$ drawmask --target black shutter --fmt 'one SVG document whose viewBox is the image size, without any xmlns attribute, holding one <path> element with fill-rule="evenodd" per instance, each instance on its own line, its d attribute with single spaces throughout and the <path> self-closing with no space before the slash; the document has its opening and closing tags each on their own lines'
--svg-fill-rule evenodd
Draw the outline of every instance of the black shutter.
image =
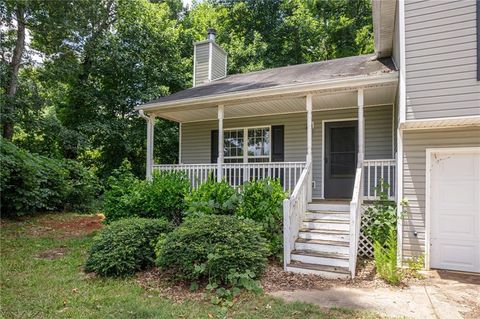
<svg viewBox="0 0 480 319">
<path fill-rule="evenodd" d="M 272 162 L 283 162 L 284 160 L 284 125 L 277 125 L 271 127 L 272 131 L 272 154 L 271 159 L 272 157 Z"/>
<path fill-rule="evenodd" d="M 217 163 L 218 153 L 218 130 L 212 130 L 211 133 L 211 163 Z"/>
</svg>

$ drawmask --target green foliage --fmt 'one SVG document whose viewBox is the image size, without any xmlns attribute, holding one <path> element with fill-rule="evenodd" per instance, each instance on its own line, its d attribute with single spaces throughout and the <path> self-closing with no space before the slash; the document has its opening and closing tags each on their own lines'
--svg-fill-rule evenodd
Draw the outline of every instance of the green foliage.
<svg viewBox="0 0 480 319">
<path fill-rule="evenodd" d="M 366 226 L 363 231 L 372 242 L 378 241 L 382 244 L 386 242 L 391 229 L 396 229 L 397 222 L 398 218 L 397 213 L 397 208 L 395 202 L 388 199 L 388 190 L 390 186 L 386 183 L 382 183 L 377 189 L 377 194 L 379 194 L 379 199 L 374 201 L 373 205 L 367 208 L 364 213 L 372 222 Z"/>
<path fill-rule="evenodd" d="M 385 244 L 378 241 L 374 241 L 374 258 L 375 262 L 376 270 L 380 278 L 393 285 L 397 285 L 401 282 L 403 278 L 402 274 L 397 267 L 397 239 L 396 232 L 392 227 L 388 233 Z"/>
<path fill-rule="evenodd" d="M 262 235 L 267 239 L 271 256 L 281 256 L 283 247 L 283 214 L 282 205 L 283 201 L 287 196 L 278 180 L 264 179 L 245 183 L 242 188 L 240 203 L 237 210 L 237 215 L 251 219 L 261 225 L 263 230 Z"/>
<path fill-rule="evenodd" d="M 202 184 L 197 190 L 193 190 L 191 194 L 186 196 L 187 214 L 203 213 L 204 214 L 230 215 L 234 214 L 238 204 L 238 195 L 234 188 L 230 186 L 228 182 L 224 181 L 220 182 L 216 182 L 211 176 L 206 183 Z"/>
<path fill-rule="evenodd" d="M 99 183 L 95 176 L 78 163 L 70 160 L 56 160 L 30 153 L 17 147 L 8 141 L 0 139 L 0 161 L 1 165 L 0 176 L 1 208 L 3 214 L 20 216 L 38 211 L 51 211 L 69 209 L 88 210 L 99 192 Z"/>
<path fill-rule="evenodd" d="M 212 215 L 201 215 L 194 218 L 189 218 L 165 238 L 160 239 L 156 249 L 158 266 L 172 271 L 180 278 L 189 280 L 193 282 L 206 279 L 213 283 L 228 284 L 230 272 L 243 273 L 250 271 L 256 276 L 261 274 L 266 266 L 268 252 L 265 239 L 261 236 L 259 227 L 253 221 L 240 219 L 234 216 Z"/>
<path fill-rule="evenodd" d="M 170 223 L 163 219 L 153 219 L 131 218 L 114 222 L 101 231 L 99 235 L 95 238 L 85 265 L 86 272 L 94 272 L 102 276 L 122 276 L 131 275 L 140 270 L 145 269 L 154 265 L 154 248 L 158 237 L 162 234 L 171 231 L 172 227 Z"/>
<path fill-rule="evenodd" d="M 181 223 L 182 213 L 185 207 L 184 200 L 185 194 L 189 191 L 190 185 L 188 178 L 181 172 L 173 172 L 154 173 L 152 182 L 138 179 L 131 171 L 131 164 L 125 160 L 121 167 L 115 171 L 108 181 L 108 187 L 104 196 L 104 212 L 107 222 L 129 217 L 158 218 L 164 218 L 176 224 Z"/>
</svg>

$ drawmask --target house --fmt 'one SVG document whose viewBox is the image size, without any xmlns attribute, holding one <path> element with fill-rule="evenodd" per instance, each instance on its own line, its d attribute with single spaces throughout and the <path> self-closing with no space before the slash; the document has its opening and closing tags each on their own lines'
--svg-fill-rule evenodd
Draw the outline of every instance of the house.
<svg viewBox="0 0 480 319">
<path fill-rule="evenodd" d="M 151 176 L 153 170 L 181 170 L 187 172 L 194 188 L 204 182 L 210 174 L 237 186 L 248 180 L 269 177 L 279 178 L 289 197 L 284 203 L 284 250 L 285 270 L 313 273 L 335 278 L 354 276 L 358 252 L 368 248 L 360 232 L 363 206 L 377 197 L 375 187 L 382 180 L 389 184 L 388 194 L 400 208 L 402 199 L 408 200 L 407 211 L 398 225 L 399 266 L 412 257 L 425 255 L 426 268 L 449 269 L 480 273 L 480 34 L 479 29 L 480 5 L 478 0 L 452 1 L 374 0 L 372 4 L 375 40 L 375 50 L 373 54 L 271 69 L 243 74 L 227 75 L 227 54 L 215 40 L 215 30 L 209 30 L 207 39 L 194 44 L 194 72 L 193 87 L 139 106 L 138 111 L 148 122 L 147 151 L 147 177 Z M 180 126 L 179 165 L 153 163 L 153 127 L 156 116 L 178 122 Z"/>
</svg>

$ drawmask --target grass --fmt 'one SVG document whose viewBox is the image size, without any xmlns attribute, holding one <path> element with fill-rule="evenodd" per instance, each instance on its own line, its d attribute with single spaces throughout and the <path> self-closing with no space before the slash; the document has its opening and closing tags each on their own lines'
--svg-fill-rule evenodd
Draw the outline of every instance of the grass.
<svg viewBox="0 0 480 319">
<path fill-rule="evenodd" d="M 321 309 L 315 306 L 299 302 L 288 303 L 272 298 L 267 295 L 242 297 L 227 311 L 206 301 L 188 301 L 181 303 L 176 303 L 145 290 L 137 284 L 135 277 L 124 279 L 101 279 L 85 275 L 82 269 L 93 234 L 69 236 L 68 232 L 44 227 L 41 221 L 46 218 L 52 220 L 71 220 L 82 216 L 73 214 L 51 214 L 20 221 L 2 221 L 1 233 L 0 284 L 1 289 L 0 300 L 0 318 L 187 318 L 215 318 L 219 317 L 240 318 L 378 318 L 372 314 L 339 309 Z M 65 254 L 53 259 L 38 258 L 38 255 L 48 250 L 60 248 Z"/>
</svg>

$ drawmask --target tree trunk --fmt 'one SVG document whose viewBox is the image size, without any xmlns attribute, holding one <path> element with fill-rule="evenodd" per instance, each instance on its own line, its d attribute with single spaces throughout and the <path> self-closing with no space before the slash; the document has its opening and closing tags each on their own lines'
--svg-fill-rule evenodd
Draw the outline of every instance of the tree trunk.
<svg viewBox="0 0 480 319">
<path fill-rule="evenodd" d="M 14 109 L 14 100 L 18 85 L 18 75 L 21 64 L 22 57 L 25 47 L 25 13 L 24 8 L 18 5 L 15 11 L 17 20 L 17 37 L 12 59 L 9 66 L 10 70 L 10 76 L 7 91 L 7 99 L 4 111 L 6 118 L 3 124 L 3 129 L 2 136 L 6 139 L 12 141 L 14 124 L 12 117 Z"/>
</svg>

